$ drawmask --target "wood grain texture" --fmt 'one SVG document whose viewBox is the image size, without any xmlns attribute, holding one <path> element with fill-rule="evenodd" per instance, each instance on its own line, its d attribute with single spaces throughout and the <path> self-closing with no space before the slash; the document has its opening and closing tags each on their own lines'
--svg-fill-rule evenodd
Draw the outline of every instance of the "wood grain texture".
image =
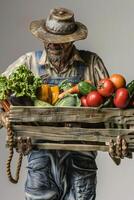
<svg viewBox="0 0 134 200">
<path fill-rule="evenodd" d="M 33 129 L 33 126 L 17 125 L 13 125 L 12 128 L 14 132 L 17 136 L 21 136 L 25 135 L 31 137 L 35 139 L 41 139 L 55 141 L 81 141 L 106 142 L 111 139 L 115 140 L 117 136 L 118 135 L 122 135 L 127 137 L 125 137 L 127 141 L 127 142 L 132 143 L 134 142 L 134 129 L 97 129 L 70 127 L 72 128 L 66 127 L 59 127 L 39 126 L 35 126 Z"/>
<path fill-rule="evenodd" d="M 14 133 L 15 137 L 30 137 L 36 147 L 46 149 L 53 149 L 85 151 L 97 150 L 104 151 L 108 151 L 109 142 L 112 138 L 115 142 L 117 136 L 120 135 L 124 136 L 128 144 L 131 151 L 133 151 L 134 147 L 134 109 L 125 109 L 123 110 L 115 108 L 105 108 L 101 109 L 93 108 L 87 108 L 79 107 L 81 108 L 71 107 L 43 107 L 45 108 L 37 107 L 11 107 L 9 119 Z M 38 143 L 36 142 L 42 139 L 42 143 Z M 64 127 L 68 124 L 73 127 Z"/>
<path fill-rule="evenodd" d="M 17 106 L 19 107 L 11 107 L 9 120 L 11 121 L 9 122 L 28 122 L 26 121 L 33 122 L 38 122 L 36 121 L 43 122 L 53 122 L 57 123 L 62 122 L 75 122 L 90 123 L 111 122 L 122 124 L 126 123 L 129 124 L 133 124 L 134 120 L 134 109 L 129 109 L 123 110 L 114 108 L 105 108 L 98 110 L 97 108 L 93 108 L 79 107 L 81 108 L 73 107 L 52 107 L 46 108 L 48 107 L 43 108 L 37 107 L 21 107 Z"/>
<path fill-rule="evenodd" d="M 64 150 L 71 151 L 96 151 L 96 150 L 99 151 L 108 152 L 109 147 L 105 145 L 93 145 L 87 144 L 89 145 L 85 144 L 63 144 L 47 143 L 35 143 L 33 146 L 36 148 L 41 149 L 58 150 L 62 150 L 66 151 Z M 134 152 L 134 145 L 128 145 L 128 149 L 132 152 Z"/>
</svg>

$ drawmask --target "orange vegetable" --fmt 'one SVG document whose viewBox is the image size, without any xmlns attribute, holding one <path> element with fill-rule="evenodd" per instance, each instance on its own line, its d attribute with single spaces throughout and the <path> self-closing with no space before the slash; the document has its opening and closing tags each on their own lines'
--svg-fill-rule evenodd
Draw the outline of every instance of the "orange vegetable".
<svg viewBox="0 0 134 200">
<path fill-rule="evenodd" d="M 70 88 L 67 90 L 66 90 L 60 94 L 59 94 L 58 98 L 61 99 L 62 98 L 67 94 L 76 94 L 74 93 L 78 94 L 79 92 L 79 90 L 78 85 L 73 86 L 75 87 Z"/>
<path fill-rule="evenodd" d="M 89 80 L 84 80 L 84 81 L 89 83 L 91 84 L 93 83 Z"/>
<path fill-rule="evenodd" d="M 126 81 L 124 77 L 120 74 L 114 74 L 110 76 L 110 79 L 113 83 L 116 89 L 120 88 L 124 88 L 126 85 Z"/>
<path fill-rule="evenodd" d="M 56 102 L 57 102 L 59 94 L 59 88 L 56 84 L 55 86 L 51 86 L 51 90 L 52 102 L 51 102 L 53 106 Z"/>
<path fill-rule="evenodd" d="M 37 93 L 37 98 L 40 100 L 47 102 L 51 104 L 52 98 L 51 91 L 51 87 L 47 84 L 43 84 L 38 88 Z"/>
</svg>

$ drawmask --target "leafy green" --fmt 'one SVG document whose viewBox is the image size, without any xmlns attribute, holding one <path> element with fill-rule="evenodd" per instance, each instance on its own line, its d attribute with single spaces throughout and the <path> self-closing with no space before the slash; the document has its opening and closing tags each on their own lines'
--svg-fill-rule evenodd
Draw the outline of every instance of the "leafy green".
<svg viewBox="0 0 134 200">
<path fill-rule="evenodd" d="M 72 82 L 71 84 L 68 79 L 66 79 L 62 81 L 59 85 L 59 89 L 64 91 L 69 89 L 72 88 L 73 84 L 72 86 Z"/>
<path fill-rule="evenodd" d="M 7 98 L 11 95 L 9 94 L 14 94 L 14 96 L 18 97 L 27 96 L 31 98 L 31 99 L 35 99 L 36 97 L 36 92 L 37 88 L 41 86 L 42 82 L 41 78 L 39 77 L 35 77 L 32 72 L 28 69 L 26 65 L 22 65 L 20 66 L 19 66 L 17 70 L 15 70 L 7 79 L 6 77 L 1 75 L 0 78 L 0 100 L 8 99 Z"/>
<path fill-rule="evenodd" d="M 77 94 L 69 94 L 65 95 L 62 99 L 60 99 L 56 102 L 55 106 L 59 107 L 63 107 L 70 106 L 68 107 L 72 106 L 75 106 L 80 107 L 81 106 L 81 102 L 80 99 L 79 99 Z"/>
<path fill-rule="evenodd" d="M 41 86 L 42 82 L 41 78 L 39 77 L 35 77 L 32 72 L 28 69 L 26 65 L 20 65 L 18 69 L 9 76 L 8 83 L 8 88 L 11 92 L 12 93 L 17 97 L 24 96 L 28 96 L 32 98 L 30 99 L 35 99 L 36 97 L 36 92 L 37 88 Z"/>
<path fill-rule="evenodd" d="M 7 98 L 8 92 L 8 79 L 4 76 L 1 75 L 0 78 L 0 100 L 5 100 Z"/>
<path fill-rule="evenodd" d="M 40 107 L 52 107 L 52 105 L 47 102 L 37 99 L 35 99 L 34 104 L 35 106 Z"/>
</svg>

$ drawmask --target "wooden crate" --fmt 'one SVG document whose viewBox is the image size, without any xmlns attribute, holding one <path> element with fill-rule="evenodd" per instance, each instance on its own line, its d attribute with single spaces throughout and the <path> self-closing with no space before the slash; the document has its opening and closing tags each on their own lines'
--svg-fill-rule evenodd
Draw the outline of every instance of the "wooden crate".
<svg viewBox="0 0 134 200">
<path fill-rule="evenodd" d="M 108 151 L 108 146 L 110 139 L 116 140 L 117 135 L 123 135 L 128 143 L 128 148 L 132 151 L 134 151 L 134 109 L 103 108 L 104 109 L 91 108 L 79 107 L 81 108 L 73 107 L 35 107 L 13 106 L 10 110 L 10 116 L 9 118 L 13 132 L 14 132 L 14 137 L 30 137 L 32 140 L 33 147 L 44 149 L 55 149 L 77 151 L 89 151 L 93 150 L 102 151 Z"/>
</svg>

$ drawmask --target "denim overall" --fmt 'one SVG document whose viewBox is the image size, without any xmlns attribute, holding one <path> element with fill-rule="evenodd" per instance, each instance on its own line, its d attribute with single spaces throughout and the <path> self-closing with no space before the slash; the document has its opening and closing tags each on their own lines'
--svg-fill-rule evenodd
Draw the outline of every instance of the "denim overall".
<svg viewBox="0 0 134 200">
<path fill-rule="evenodd" d="M 95 200 L 96 194 L 96 171 L 97 169 L 95 161 L 96 153 L 94 152 L 74 152 L 54 150 L 41 150 L 35 151 L 33 150 L 28 156 L 28 172 L 26 184 L 25 183 L 26 200 Z M 53 85 L 58 84 L 65 79 L 67 79 L 73 83 L 77 83 L 84 78 L 84 69 L 85 67 L 83 63 L 78 63 L 77 68 L 77 76 L 69 77 L 65 78 L 59 77 L 54 78 L 52 77 L 47 80 L 47 83 Z M 44 75 L 45 71 L 45 66 L 38 66 L 40 76 Z M 42 54 L 41 50 L 34 53 L 38 61 Z"/>
</svg>

